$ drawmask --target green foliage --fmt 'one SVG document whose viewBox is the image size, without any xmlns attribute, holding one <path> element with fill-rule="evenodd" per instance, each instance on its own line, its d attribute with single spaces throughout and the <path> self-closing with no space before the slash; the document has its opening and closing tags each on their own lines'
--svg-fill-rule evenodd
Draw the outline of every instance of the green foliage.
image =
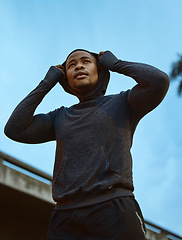
<svg viewBox="0 0 182 240">
<path fill-rule="evenodd" d="M 178 58 L 177 61 L 173 62 L 172 65 L 170 75 L 170 79 L 173 80 L 179 80 L 178 93 L 178 95 L 182 95 L 182 55 L 178 54 Z"/>
</svg>

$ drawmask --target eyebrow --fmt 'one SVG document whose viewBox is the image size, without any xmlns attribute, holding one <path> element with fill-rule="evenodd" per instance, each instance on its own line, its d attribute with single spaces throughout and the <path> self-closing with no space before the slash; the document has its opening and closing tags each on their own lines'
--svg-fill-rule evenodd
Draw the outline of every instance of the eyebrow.
<svg viewBox="0 0 182 240">
<path fill-rule="evenodd" d="M 88 56 L 83 56 L 79 59 L 83 60 L 81 59 L 87 59 L 88 58 L 92 60 L 92 58 Z M 67 67 L 71 62 L 73 62 L 77 60 L 73 59 L 71 60 L 67 63 Z"/>
</svg>

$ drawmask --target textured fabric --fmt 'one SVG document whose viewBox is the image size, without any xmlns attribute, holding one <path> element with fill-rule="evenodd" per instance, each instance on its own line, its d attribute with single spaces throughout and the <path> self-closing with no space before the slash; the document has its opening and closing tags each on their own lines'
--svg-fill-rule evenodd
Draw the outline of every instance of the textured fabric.
<svg viewBox="0 0 182 240">
<path fill-rule="evenodd" d="M 57 208 L 68 209 L 95 204 L 115 197 L 124 196 L 131 196 L 134 189 L 132 177 L 132 160 L 130 150 L 135 129 L 138 123 L 143 116 L 155 108 L 163 99 L 168 89 L 169 84 L 169 80 L 167 75 L 156 68 L 145 64 L 129 62 L 118 60 L 107 50 L 101 57 L 100 63 L 103 67 L 100 72 L 98 81 L 88 94 L 81 96 L 76 95 L 80 99 L 79 103 L 69 108 L 62 107 L 54 111 L 47 114 L 40 114 L 34 115 L 35 109 L 52 87 L 58 82 L 69 92 L 70 88 L 62 77 L 62 73 L 56 67 L 51 67 L 45 78 L 17 107 L 12 114 L 5 128 L 5 132 L 7 136 L 16 141 L 27 143 L 41 143 L 54 140 L 57 142 L 56 155 L 53 179 L 53 198 L 58 203 Z M 109 80 L 109 73 L 108 68 L 121 74 L 132 77 L 137 83 L 132 89 L 118 94 L 103 97 Z"/>
<path fill-rule="evenodd" d="M 133 133 L 136 125 L 137 120 L 132 115 L 128 105 L 127 98 L 128 92 L 121 92 L 120 94 L 111 96 L 102 96 L 95 99 L 83 102 L 68 108 L 61 108 L 49 114 L 56 130 L 57 150 L 61 149 L 61 155 L 56 154 L 55 165 L 55 169 L 53 179 L 53 197 L 55 201 L 60 203 L 59 206 L 65 208 L 84 206 L 110 199 L 110 198 L 124 195 L 132 195 L 133 188 L 132 173 L 132 163 L 130 151 Z"/>
<path fill-rule="evenodd" d="M 87 207 L 79 208 L 72 210 L 55 210 L 52 214 L 49 226 L 48 233 L 48 239 L 51 240 L 145 240 L 145 227 L 143 218 L 139 207 L 137 203 L 133 197 L 122 197 L 120 198 L 116 198 L 106 202 L 94 205 Z"/>
</svg>

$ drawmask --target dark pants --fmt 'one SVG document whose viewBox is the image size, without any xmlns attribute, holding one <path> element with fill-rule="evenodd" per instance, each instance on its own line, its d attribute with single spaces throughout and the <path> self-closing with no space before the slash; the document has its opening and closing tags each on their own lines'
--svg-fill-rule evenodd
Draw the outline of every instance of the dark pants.
<svg viewBox="0 0 182 240">
<path fill-rule="evenodd" d="M 98 204 L 87 207 L 80 208 L 68 210 L 54 210 L 50 222 L 48 232 L 48 239 L 51 240 L 107 240 L 145 240 L 145 229 L 143 217 L 138 204 L 133 197 L 120 197 Z"/>
</svg>

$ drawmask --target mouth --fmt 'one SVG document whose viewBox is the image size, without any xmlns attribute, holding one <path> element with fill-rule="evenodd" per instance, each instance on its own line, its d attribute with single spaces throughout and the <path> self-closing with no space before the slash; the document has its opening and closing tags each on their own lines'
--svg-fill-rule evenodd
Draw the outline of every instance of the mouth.
<svg viewBox="0 0 182 240">
<path fill-rule="evenodd" d="M 86 77 L 87 75 L 88 77 L 88 73 L 83 71 L 80 71 L 76 73 L 74 77 L 74 78 L 78 79 L 82 79 Z"/>
</svg>

